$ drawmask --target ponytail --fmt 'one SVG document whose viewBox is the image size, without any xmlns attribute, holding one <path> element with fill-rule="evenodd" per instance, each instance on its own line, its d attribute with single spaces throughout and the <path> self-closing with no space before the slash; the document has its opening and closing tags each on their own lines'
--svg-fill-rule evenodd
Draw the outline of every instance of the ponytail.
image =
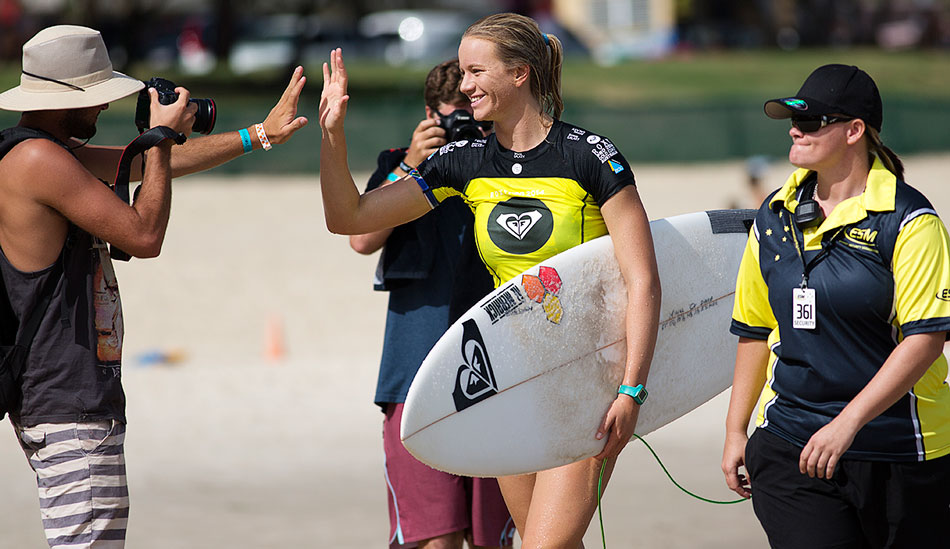
<svg viewBox="0 0 950 549">
<path fill-rule="evenodd" d="M 561 95 L 561 74 L 563 59 L 563 47 L 559 39 L 551 34 L 544 34 L 548 49 L 548 62 L 546 74 L 539 74 L 539 92 L 542 109 L 555 119 L 559 119 L 564 109 L 563 101 Z"/>
<path fill-rule="evenodd" d="M 866 126 L 866 133 L 868 136 L 869 152 L 880 158 L 884 166 L 900 180 L 904 179 L 904 166 L 898 155 L 883 143 L 877 130 L 869 126 Z"/>
</svg>

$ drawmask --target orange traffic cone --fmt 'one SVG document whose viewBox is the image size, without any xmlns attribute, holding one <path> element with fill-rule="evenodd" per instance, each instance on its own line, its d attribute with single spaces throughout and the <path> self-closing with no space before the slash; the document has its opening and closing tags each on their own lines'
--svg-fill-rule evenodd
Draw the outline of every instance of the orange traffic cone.
<svg viewBox="0 0 950 549">
<path fill-rule="evenodd" d="M 271 362 L 278 362 L 283 360 L 285 353 L 284 338 L 283 333 L 282 324 L 278 315 L 274 314 L 269 317 L 266 334 L 265 351 L 265 358 Z"/>
</svg>

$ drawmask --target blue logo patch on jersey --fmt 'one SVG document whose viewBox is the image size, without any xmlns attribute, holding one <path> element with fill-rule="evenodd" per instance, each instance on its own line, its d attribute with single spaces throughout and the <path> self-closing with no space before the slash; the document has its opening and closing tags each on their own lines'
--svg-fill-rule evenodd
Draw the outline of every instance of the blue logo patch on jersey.
<svg viewBox="0 0 950 549">
<path fill-rule="evenodd" d="M 608 164 L 612 171 L 616 174 L 621 172 L 625 169 L 624 168 L 621 164 L 617 162 L 612 160 L 608 160 Z"/>
</svg>

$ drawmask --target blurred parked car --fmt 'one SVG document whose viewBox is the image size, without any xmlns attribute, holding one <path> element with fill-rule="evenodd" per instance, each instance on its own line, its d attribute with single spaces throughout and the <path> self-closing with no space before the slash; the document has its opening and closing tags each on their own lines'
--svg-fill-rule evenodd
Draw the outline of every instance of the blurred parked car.
<svg viewBox="0 0 950 549">
<path fill-rule="evenodd" d="M 456 57 L 460 38 L 469 25 L 478 19 L 480 15 L 455 11 L 423 10 L 390 10 L 372 13 L 360 19 L 358 26 L 359 32 L 366 40 L 366 53 L 380 58 L 392 65 L 401 65 L 409 63 L 427 64 Z"/>
<path fill-rule="evenodd" d="M 268 70 L 281 69 L 296 64 L 319 64 L 325 61 L 331 48 L 342 47 L 350 51 L 357 49 L 359 40 L 355 28 L 345 22 L 314 15 L 301 17 L 295 14 L 277 14 L 248 20 L 240 26 L 237 39 L 232 47 L 228 62 L 231 71 L 239 75 Z"/>
</svg>

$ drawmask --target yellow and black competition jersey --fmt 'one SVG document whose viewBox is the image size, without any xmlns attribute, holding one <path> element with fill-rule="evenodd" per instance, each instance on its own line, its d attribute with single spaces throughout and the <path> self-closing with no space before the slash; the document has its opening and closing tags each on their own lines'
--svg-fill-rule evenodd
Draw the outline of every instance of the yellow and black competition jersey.
<svg viewBox="0 0 950 549">
<path fill-rule="evenodd" d="M 731 331 L 740 336 L 768 341 L 771 351 L 766 383 L 760 403 L 757 425 L 803 447 L 810 436 L 836 416 L 870 381 L 900 341 L 909 335 L 950 330 L 950 243 L 946 229 L 926 197 L 893 175 L 876 158 L 863 194 L 841 202 L 819 226 L 799 231 L 792 215 L 800 199 L 801 186 L 815 174 L 806 170 L 795 171 L 783 187 L 767 199 L 757 215 L 740 268 Z M 941 355 L 908 393 L 859 431 L 845 458 L 884 461 L 923 461 L 950 454 L 950 391 L 946 382 L 948 361 Z M 795 242 L 803 247 L 806 264 L 823 254 L 810 270 L 806 286 L 815 289 L 816 328 L 793 329 L 793 289 L 801 286 L 804 267 Z"/>
<path fill-rule="evenodd" d="M 550 257 L 608 232 L 599 208 L 624 186 L 634 184 L 634 177 L 628 164 L 609 139 L 556 120 L 544 142 L 529 151 L 517 152 L 501 148 L 493 134 L 486 139 L 449 143 L 428 158 L 414 174 L 433 207 L 449 196 L 460 195 L 474 212 L 476 241 L 481 259 L 493 276 L 496 287 L 528 268 Z"/>
</svg>

